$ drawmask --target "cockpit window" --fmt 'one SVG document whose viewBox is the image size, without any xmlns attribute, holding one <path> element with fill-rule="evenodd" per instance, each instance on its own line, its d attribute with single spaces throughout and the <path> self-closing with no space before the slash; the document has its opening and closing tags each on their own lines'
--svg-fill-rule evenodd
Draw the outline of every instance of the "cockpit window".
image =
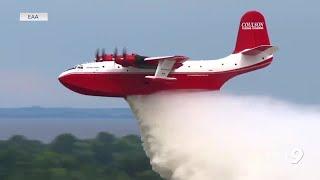
<svg viewBox="0 0 320 180">
<path fill-rule="evenodd" d="M 76 66 L 77 69 L 83 69 L 83 66 L 81 65 Z"/>
<path fill-rule="evenodd" d="M 71 68 L 67 69 L 68 72 L 68 70 L 79 69 L 83 69 L 83 65 L 78 65 L 76 66 L 75 66 Z"/>
</svg>

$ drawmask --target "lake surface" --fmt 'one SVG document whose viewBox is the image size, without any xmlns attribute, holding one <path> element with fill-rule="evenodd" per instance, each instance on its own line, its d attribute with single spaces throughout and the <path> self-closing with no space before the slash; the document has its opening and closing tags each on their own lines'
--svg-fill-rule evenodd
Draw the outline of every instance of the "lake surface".
<svg viewBox="0 0 320 180">
<path fill-rule="evenodd" d="M 71 133 L 80 138 L 92 138 L 96 136 L 98 132 L 102 132 L 103 131 L 112 133 L 118 136 L 121 136 L 129 134 L 139 134 L 138 124 L 129 109 L 82 109 L 60 108 L 19 108 L 17 109 L 11 108 L 9 109 L 0 109 L 0 139 L 7 139 L 16 134 L 27 136 L 27 138 L 40 140 L 44 142 L 49 142 L 54 139 L 58 135 L 64 133 Z"/>
</svg>

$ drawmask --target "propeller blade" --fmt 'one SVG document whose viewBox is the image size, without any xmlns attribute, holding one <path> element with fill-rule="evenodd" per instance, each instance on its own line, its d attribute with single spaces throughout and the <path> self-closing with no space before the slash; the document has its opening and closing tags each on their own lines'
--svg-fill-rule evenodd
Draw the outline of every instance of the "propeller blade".
<svg viewBox="0 0 320 180">
<path fill-rule="evenodd" d="M 117 46 L 114 51 L 114 58 L 116 59 L 118 55 L 118 51 Z"/>
<path fill-rule="evenodd" d="M 125 58 L 127 55 L 127 50 L 125 46 L 123 49 L 123 57 Z"/>
<path fill-rule="evenodd" d="M 100 51 L 99 47 L 96 51 L 95 58 L 97 60 L 99 60 Z"/>
<path fill-rule="evenodd" d="M 105 54 L 106 56 L 105 49 L 106 48 L 102 48 L 102 51 L 101 60 L 105 60 Z"/>
</svg>

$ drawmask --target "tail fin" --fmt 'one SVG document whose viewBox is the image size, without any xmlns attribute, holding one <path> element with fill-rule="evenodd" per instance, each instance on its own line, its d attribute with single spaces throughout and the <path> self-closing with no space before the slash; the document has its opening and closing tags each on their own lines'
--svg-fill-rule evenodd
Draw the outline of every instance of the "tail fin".
<svg viewBox="0 0 320 180">
<path fill-rule="evenodd" d="M 267 28 L 264 17 L 262 14 L 256 11 L 249 11 L 242 16 L 239 28 L 236 45 L 235 49 L 233 53 L 238 53 L 246 49 L 249 49 L 254 48 L 258 46 L 265 45 L 270 45 L 270 41 L 268 35 Z"/>
</svg>

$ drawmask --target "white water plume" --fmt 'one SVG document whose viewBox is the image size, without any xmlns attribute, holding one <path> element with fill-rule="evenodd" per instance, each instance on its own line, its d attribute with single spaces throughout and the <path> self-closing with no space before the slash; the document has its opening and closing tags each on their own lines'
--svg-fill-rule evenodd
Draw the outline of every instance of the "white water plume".
<svg viewBox="0 0 320 180">
<path fill-rule="evenodd" d="M 253 96 L 241 96 L 207 92 L 195 92 L 191 93 L 181 92 L 165 92 L 152 95 L 127 97 L 127 99 L 140 124 L 141 132 L 144 148 L 151 162 L 153 169 L 166 179 L 171 180 L 305 180 L 320 180 L 320 173 L 318 163 L 320 163 L 320 111 L 316 107 L 296 105 L 265 97 Z"/>
</svg>

